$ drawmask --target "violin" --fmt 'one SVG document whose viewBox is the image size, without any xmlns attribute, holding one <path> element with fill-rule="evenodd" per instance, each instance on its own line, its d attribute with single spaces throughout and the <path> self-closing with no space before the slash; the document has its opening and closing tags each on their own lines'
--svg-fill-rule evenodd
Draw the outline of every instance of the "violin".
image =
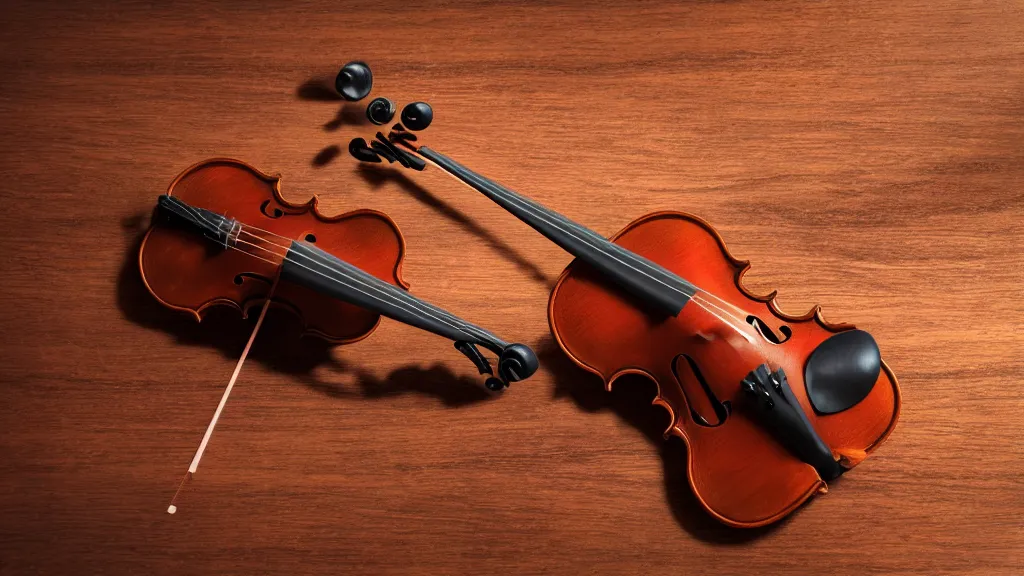
<svg viewBox="0 0 1024 576">
<path fill-rule="evenodd" d="M 488 377 L 487 387 L 495 391 L 532 375 L 538 364 L 535 354 L 525 344 L 509 344 L 490 332 L 408 293 L 408 285 L 400 276 L 406 241 L 388 215 L 372 210 L 358 210 L 327 218 L 320 212 L 316 195 L 303 205 L 289 203 L 280 196 L 280 178 L 269 176 L 242 162 L 228 159 L 213 159 L 196 164 L 177 177 L 166 194 L 159 198 L 157 216 L 141 245 L 139 260 L 143 281 L 155 298 L 167 307 L 192 313 L 199 321 L 205 310 L 214 305 L 232 306 L 246 314 L 251 307 L 267 302 L 294 312 L 303 321 L 304 333 L 338 344 L 352 343 L 371 335 L 382 315 L 448 338 Z M 497 374 L 477 346 L 498 355 Z"/>
<path fill-rule="evenodd" d="M 481 193 L 574 256 L 551 292 L 548 307 L 549 326 L 556 342 L 576 365 L 602 378 L 608 391 L 623 374 L 640 374 L 658 386 L 653 404 L 667 409 L 671 421 L 664 434 L 678 436 L 686 443 L 688 481 L 701 505 L 720 522 L 737 527 L 758 527 L 780 520 L 816 494 L 826 493 L 827 483 L 861 462 L 889 436 L 897 422 L 901 401 L 897 378 L 883 360 L 873 336 L 850 325 L 825 321 L 818 306 L 803 315 L 788 315 L 777 306 L 775 294 L 753 295 L 741 282 L 750 264 L 731 255 L 718 231 L 697 216 L 668 210 L 642 216 L 609 239 L 417 142 L 417 136 L 397 123 L 385 138 L 379 131 L 371 147 L 358 137 L 348 147 L 357 160 L 381 162 L 377 155 L 418 171 L 431 164 Z"/>
<path fill-rule="evenodd" d="M 193 165 L 174 180 L 166 194 L 159 197 L 155 215 L 139 251 L 139 266 L 145 286 L 162 305 L 192 314 L 198 321 L 211 306 L 232 306 L 246 315 L 253 306 L 261 306 L 260 316 L 180 488 L 192 477 L 268 308 L 272 305 L 290 310 L 302 320 L 304 333 L 340 345 L 368 337 L 385 316 L 450 339 L 486 378 L 485 386 L 494 393 L 532 375 L 538 367 L 537 357 L 527 345 L 506 342 L 483 328 L 411 295 L 400 273 L 406 244 L 396 224 L 385 214 L 371 210 L 357 210 L 328 218 L 319 211 L 316 195 L 303 205 L 286 202 L 280 194 L 280 178 L 269 176 L 242 162 L 228 159 L 212 159 Z M 479 347 L 497 355 L 496 370 Z M 167 512 L 177 511 L 173 498 Z"/>
</svg>

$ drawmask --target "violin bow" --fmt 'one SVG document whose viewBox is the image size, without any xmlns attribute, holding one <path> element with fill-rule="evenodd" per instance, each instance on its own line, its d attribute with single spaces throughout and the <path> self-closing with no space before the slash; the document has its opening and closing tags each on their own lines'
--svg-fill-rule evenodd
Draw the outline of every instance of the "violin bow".
<svg viewBox="0 0 1024 576">
<path fill-rule="evenodd" d="M 208 425 L 196 452 L 171 499 L 167 510 L 167 514 L 175 514 L 177 510 L 176 501 L 185 484 L 193 478 L 210 440 L 221 415 L 263 322 L 272 301 L 272 297 L 280 279 L 279 273 L 274 280 L 263 304 L 255 325 L 239 358 L 232 374 L 226 386 L 219 403 Z"/>
</svg>

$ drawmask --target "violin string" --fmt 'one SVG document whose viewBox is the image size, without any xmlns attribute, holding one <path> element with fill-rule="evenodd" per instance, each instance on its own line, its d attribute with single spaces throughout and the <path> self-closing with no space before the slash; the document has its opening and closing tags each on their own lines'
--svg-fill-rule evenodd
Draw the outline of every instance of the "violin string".
<svg viewBox="0 0 1024 576">
<path fill-rule="evenodd" d="M 744 327 L 744 331 L 748 331 L 756 334 L 757 332 L 754 327 L 744 320 L 741 320 L 739 316 L 733 315 L 727 310 L 703 297 L 699 294 L 695 294 L 693 298 L 701 303 L 716 309 L 733 319 L 738 325 Z M 733 305 L 731 305 L 745 315 L 749 313 Z M 705 308 L 709 313 L 713 313 L 710 309 Z"/>
<path fill-rule="evenodd" d="M 592 231 L 576 224 L 561 215 L 554 215 L 549 211 L 497 184 L 486 181 L 476 175 L 467 173 L 465 176 L 507 201 L 512 203 L 565 234 L 583 242 L 610 258 L 680 294 L 688 296 L 685 291 L 654 275 L 662 271 L 651 267 L 648 271 L 642 270 L 637 266 L 624 261 L 610 251 L 605 249 L 603 245 L 608 243 L 607 239 L 599 236 Z M 637 256 L 631 252 L 623 250 L 620 255 L 637 263 L 641 263 Z"/>
<path fill-rule="evenodd" d="M 474 334 L 483 340 L 491 339 L 500 340 L 494 335 L 473 324 L 469 323 L 457 316 L 437 307 L 421 301 L 409 295 L 409 303 L 423 311 L 433 311 L 442 315 L 449 320 L 447 326 L 466 331 Z M 282 245 L 271 241 L 264 237 L 254 234 L 249 230 L 254 230 L 261 233 L 279 238 L 289 243 L 297 241 L 282 235 L 250 225 L 239 223 L 239 233 L 244 233 L 286 251 L 285 255 L 275 254 L 286 260 L 330 279 L 327 275 L 302 265 L 293 258 L 289 258 L 290 246 Z M 363 285 L 372 288 L 373 286 L 357 277 L 347 273 L 343 270 L 312 259 L 300 253 L 295 254 L 304 258 L 315 264 L 344 277 L 359 282 Z M 389 293 L 376 287 L 378 292 L 386 294 Z"/>
<path fill-rule="evenodd" d="M 187 481 L 194 477 L 201 459 L 206 449 L 221 415 L 255 339 L 262 325 L 278 282 L 279 276 L 273 282 L 267 295 L 254 328 L 238 360 L 218 405 L 195 454 L 188 468 L 172 498 L 166 512 L 174 515 L 177 510 L 175 502 L 179 494 Z"/>
<path fill-rule="evenodd" d="M 489 181 L 467 169 L 459 165 L 463 169 L 467 172 L 466 176 L 504 199 L 513 203 L 561 231 L 579 240 L 586 242 L 585 238 L 575 235 L 573 231 L 583 234 L 594 242 L 588 242 L 589 246 L 613 258 L 612 254 L 603 248 L 609 241 L 595 232 L 547 209 L 538 203 L 514 192 L 495 182 Z M 664 273 L 671 277 L 676 275 L 628 250 L 622 249 L 621 255 L 655 273 Z M 747 312 L 730 302 L 688 281 L 682 280 L 697 290 L 746 316 Z M 644 273 L 656 281 L 677 292 L 685 294 L 682 290 L 651 275 Z M 422 157 L 450 175 L 455 176 L 428 158 Z M 446 159 L 454 164 L 459 164 L 452 159 Z M 644 274 L 634 266 L 630 267 Z M 720 308 L 723 312 L 729 313 L 725 310 Z"/>
<path fill-rule="evenodd" d="M 282 255 L 268 248 L 236 238 L 237 242 L 262 250 L 323 277 L 359 291 L 363 294 L 380 302 L 389 302 L 409 312 L 432 318 L 452 328 L 476 337 L 480 343 L 493 342 L 501 342 L 496 336 L 439 308 L 431 306 L 410 296 L 408 300 L 396 298 L 388 292 L 342 270 L 314 260 L 300 253 L 294 253 L 315 265 L 325 268 L 333 274 L 326 274 L 320 270 L 316 270 L 296 260 L 295 256 Z M 229 247 L 274 265 L 281 264 L 233 246 Z M 367 291 L 371 290 L 386 297 L 381 297 Z M 259 236 L 246 232 L 250 236 L 260 238 Z M 355 281 L 358 285 L 353 284 L 344 280 Z M 284 248 L 280 246 L 268 241 L 268 243 Z M 244 228 L 239 232 L 245 232 Z"/>
<path fill-rule="evenodd" d="M 343 278 L 353 280 L 368 288 L 374 289 L 379 293 L 392 297 L 388 299 L 378 297 L 357 286 L 345 282 L 304 265 L 286 254 L 282 255 L 264 247 L 240 240 L 236 240 L 263 250 L 303 268 L 351 288 L 358 290 L 363 294 L 381 302 L 389 302 L 411 313 L 428 316 L 455 330 L 460 330 L 476 337 L 481 344 L 491 343 L 501 348 L 505 344 L 496 336 L 443 310 L 420 301 L 410 295 L 409 302 L 404 303 L 387 292 L 341 270 L 323 263 L 317 262 L 301 254 L 297 254 L 326 269 L 342 276 Z M 238 234 L 244 232 L 248 235 L 290 252 L 290 249 L 246 230 L 248 228 L 292 242 L 293 240 L 282 235 L 238 222 Z M 216 225 L 200 211 L 184 203 L 185 209 L 195 216 L 223 233 L 223 228 L 229 221 L 225 220 Z M 254 257 L 261 258 L 247 251 L 225 243 L 229 247 Z M 281 264 L 262 258 L 261 259 L 276 265 Z M 443 315 L 439 318 L 436 314 Z M 235 224 L 231 224 L 232 230 Z M 431 310 L 437 313 L 432 314 Z"/>
<path fill-rule="evenodd" d="M 557 229 L 561 232 L 583 242 L 609 257 L 632 269 L 645 275 L 672 290 L 685 295 L 684 291 L 647 272 L 621 260 L 603 247 L 609 243 L 607 239 L 586 228 L 581 226 L 558 214 L 554 213 L 533 201 L 505 188 L 499 184 L 488 181 L 466 169 L 466 178 L 472 180 L 479 186 L 486 188 L 496 195 L 514 204 Z M 646 261 L 630 251 L 623 249 L 620 254 L 625 257 L 655 273 L 664 273 L 670 276 L 675 276 L 673 273 Z M 728 305 L 734 306 L 713 294 L 687 281 L 682 280 L 697 290 Z M 428 158 L 423 158 L 455 178 L 455 176 Z M 449 159 L 454 164 L 458 164 Z"/>
<path fill-rule="evenodd" d="M 704 299 L 698 300 L 695 297 L 694 301 L 697 302 L 700 307 L 710 314 L 714 316 L 722 322 L 736 330 L 738 334 L 748 341 L 751 344 L 756 346 L 759 341 L 747 334 L 745 330 L 741 330 L 739 329 L 728 321 L 720 316 L 708 307 L 704 306 L 701 306 L 701 301 Z M 711 306 L 720 310 L 720 308 L 709 303 L 707 303 Z M 751 331 L 753 331 L 754 327 L 750 327 Z M 744 324 L 744 326 L 749 326 L 748 324 Z"/>
<path fill-rule="evenodd" d="M 682 290 L 629 263 L 623 261 L 601 246 L 609 240 L 600 237 L 600 243 L 573 233 L 586 231 L 598 237 L 595 233 L 577 225 L 568 220 L 561 222 L 551 218 L 549 212 L 509 191 L 505 191 L 500 185 L 491 186 L 489 182 L 483 181 L 471 174 L 465 176 L 474 180 L 478 185 L 486 188 L 504 199 L 515 204 L 563 233 L 583 242 L 607 256 L 626 266 L 679 293 L 686 294 Z M 754 342 L 746 333 L 745 327 L 750 326 L 737 316 L 703 298 L 695 299 L 691 297 L 697 306 L 710 313 L 749 341 Z M 687 282 L 697 290 L 725 304 L 740 310 L 738 307 L 691 283 Z M 635 262 L 648 266 L 644 261 L 638 260 L 638 256 L 627 250 L 623 250 L 622 255 L 628 257 Z M 430 162 L 447 174 L 464 183 L 461 179 L 428 158 L 421 155 L 423 159 Z M 735 324 L 710 310 L 708 306 L 713 306 L 727 316 L 731 317 Z M 567 228 L 559 224 L 565 224 L 572 227 Z"/>
<path fill-rule="evenodd" d="M 318 261 L 301 252 L 290 251 L 283 256 L 285 260 L 334 281 L 347 280 L 356 282 L 358 286 L 345 282 L 340 282 L 344 285 L 358 290 L 362 293 L 383 302 L 390 302 L 408 311 L 421 314 L 437 320 L 452 328 L 474 335 L 482 341 L 501 341 L 495 335 L 447 311 L 419 299 L 403 291 L 399 292 L 389 284 L 374 278 L 365 279 L 342 268 Z M 301 257 L 305 261 L 327 270 L 329 275 L 300 263 L 295 257 Z M 368 289 L 387 298 L 381 298 L 369 293 Z"/>
<path fill-rule="evenodd" d="M 407 311 L 419 314 L 433 318 L 454 329 L 472 333 L 478 337 L 482 336 L 474 327 L 463 322 L 453 323 L 454 318 L 440 317 L 421 306 L 416 306 L 414 310 L 410 307 L 411 302 L 406 302 L 393 298 L 383 298 L 368 292 L 368 288 L 386 296 L 390 296 L 387 292 L 371 285 L 360 279 L 350 275 L 341 270 L 307 258 L 311 262 L 316 265 L 325 267 L 334 274 L 326 274 L 319 270 L 315 270 L 299 262 L 293 257 L 283 256 L 267 248 L 240 239 L 236 242 L 251 246 L 257 249 L 270 252 L 286 261 L 294 264 L 328 279 L 342 284 L 347 287 L 359 290 L 363 294 L 380 302 L 389 302 Z M 344 280 L 353 280 L 362 286 L 356 286 Z M 258 258 L 260 257 L 245 250 L 240 251 Z M 303 254 L 295 254 L 304 258 L 306 258 Z M 340 280 L 334 273 L 341 276 Z"/>
<path fill-rule="evenodd" d="M 607 239 L 586 228 L 581 226 L 562 216 L 551 212 L 532 200 L 525 198 L 498 184 L 487 181 L 481 177 L 476 177 L 477 184 L 486 187 L 497 195 L 517 205 L 522 209 L 543 220 L 560 231 L 586 243 L 591 247 L 625 265 L 680 293 L 686 294 L 681 290 L 646 272 L 615 257 L 614 253 L 603 247 L 609 243 Z M 749 341 L 753 342 L 746 331 L 755 332 L 754 328 L 744 321 L 748 313 L 737 306 L 698 286 L 684 280 L 689 285 L 710 298 L 692 297 L 696 304 L 739 333 Z M 621 249 L 620 254 L 637 264 L 646 267 L 653 272 L 662 272 L 662 268 L 625 249 Z M 735 322 L 735 325 L 707 307 L 711 306 Z M 741 313 L 739 315 L 716 304 L 713 299 Z M 475 174 L 467 170 L 469 177 L 474 178 Z M 671 271 L 664 270 L 666 274 L 675 276 Z M 572 233 L 580 232 L 583 237 Z"/>
<path fill-rule="evenodd" d="M 605 248 L 610 242 L 595 232 L 545 208 L 536 202 L 521 196 L 499 184 L 487 181 L 480 177 L 475 180 L 506 200 L 516 203 L 522 209 L 530 211 L 535 217 L 541 218 L 554 227 L 586 243 L 591 247 L 644 274 L 663 285 L 680 293 L 685 294 L 682 290 L 638 268 L 638 266 L 645 267 L 655 274 L 663 272 L 671 277 L 676 275 L 670 271 L 650 262 L 629 250 L 619 248 L 618 254 L 631 260 L 635 264 L 632 266 L 615 258 L 613 252 Z M 733 304 L 702 288 L 688 281 L 682 281 L 712 299 L 740 311 L 745 318 L 747 313 Z M 719 306 L 714 306 L 724 314 L 739 322 L 742 318 Z M 710 305 L 715 305 L 706 297 L 703 302 Z M 573 231 L 581 233 L 584 237 L 574 235 Z"/>
</svg>

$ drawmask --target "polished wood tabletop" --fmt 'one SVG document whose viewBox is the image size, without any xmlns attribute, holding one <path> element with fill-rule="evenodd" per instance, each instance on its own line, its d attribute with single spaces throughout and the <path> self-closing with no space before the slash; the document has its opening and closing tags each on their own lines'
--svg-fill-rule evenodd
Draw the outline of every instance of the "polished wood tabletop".
<svg viewBox="0 0 1024 576">
<path fill-rule="evenodd" d="M 0 574 L 479 574 L 495 573 L 740 574 L 1019 574 L 1024 572 L 1024 384 L 1024 6 L 1019 1 L 711 2 L 320 2 L 4 2 L 0 10 L 0 233 L 3 241 L 0 322 Z M 459 161 L 609 236 L 644 213 L 672 208 L 697 214 L 716 226 L 735 255 L 753 263 L 745 282 L 757 293 L 777 289 L 784 310 L 800 314 L 819 302 L 827 318 L 871 331 L 903 387 L 903 412 L 894 434 L 871 457 L 783 522 L 757 531 L 725 528 L 702 511 L 687 486 L 683 443 L 660 439 L 667 413 L 650 405 L 652 384 L 626 379 L 609 395 L 552 343 L 546 316 L 547 293 L 570 257 L 486 199 L 439 173 L 361 167 L 345 151 L 351 137 L 373 137 L 361 103 L 343 104 L 328 88 L 340 65 L 356 58 L 374 69 L 374 95 L 432 104 L 436 119 L 421 139 Z M 237 158 L 282 177 L 283 194 L 296 203 L 318 194 L 326 214 L 371 207 L 391 215 L 409 243 L 403 272 L 415 294 L 499 334 L 537 348 L 543 363 L 536 376 L 493 398 L 466 360 L 444 339 L 385 319 L 371 338 L 338 349 L 297 335 L 296 321 L 285 312 L 270 312 L 194 480 L 182 491 L 175 516 L 165 512 L 255 322 L 226 308 L 199 324 L 156 303 L 140 282 L 136 250 L 158 196 L 178 173 L 197 161 L 216 156 Z"/>
</svg>

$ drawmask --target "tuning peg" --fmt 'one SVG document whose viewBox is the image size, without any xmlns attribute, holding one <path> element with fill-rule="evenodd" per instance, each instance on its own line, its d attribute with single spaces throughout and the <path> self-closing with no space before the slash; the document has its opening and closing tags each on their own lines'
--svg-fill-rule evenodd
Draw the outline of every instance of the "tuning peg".
<svg viewBox="0 0 1024 576">
<path fill-rule="evenodd" d="M 411 132 L 407 132 L 402 125 L 399 123 L 393 126 L 391 132 L 389 132 L 388 139 L 393 142 L 403 143 L 409 141 L 417 141 L 417 136 Z"/>
<path fill-rule="evenodd" d="M 415 102 L 404 106 L 401 116 L 401 123 L 410 130 L 415 131 L 419 131 L 427 128 L 432 121 L 433 115 L 432 108 L 426 102 Z"/>
<path fill-rule="evenodd" d="M 387 98 L 379 97 L 372 100 L 368 105 L 366 111 L 367 118 L 375 125 L 382 125 L 391 121 L 395 115 L 396 107 L 394 103 Z"/>
<path fill-rule="evenodd" d="M 390 139 L 384 136 L 382 132 L 376 132 L 376 140 L 370 143 L 371 148 L 379 154 L 386 156 L 380 147 L 382 147 L 399 162 L 405 167 L 414 169 L 418 171 L 423 171 L 426 165 L 424 160 L 397 147 L 392 143 Z"/>
<path fill-rule="evenodd" d="M 338 74 L 335 81 L 335 87 L 338 93 L 342 95 L 347 101 L 357 101 L 366 97 L 372 89 L 372 73 L 368 65 L 360 61 L 353 61 L 344 65 Z"/>
</svg>

